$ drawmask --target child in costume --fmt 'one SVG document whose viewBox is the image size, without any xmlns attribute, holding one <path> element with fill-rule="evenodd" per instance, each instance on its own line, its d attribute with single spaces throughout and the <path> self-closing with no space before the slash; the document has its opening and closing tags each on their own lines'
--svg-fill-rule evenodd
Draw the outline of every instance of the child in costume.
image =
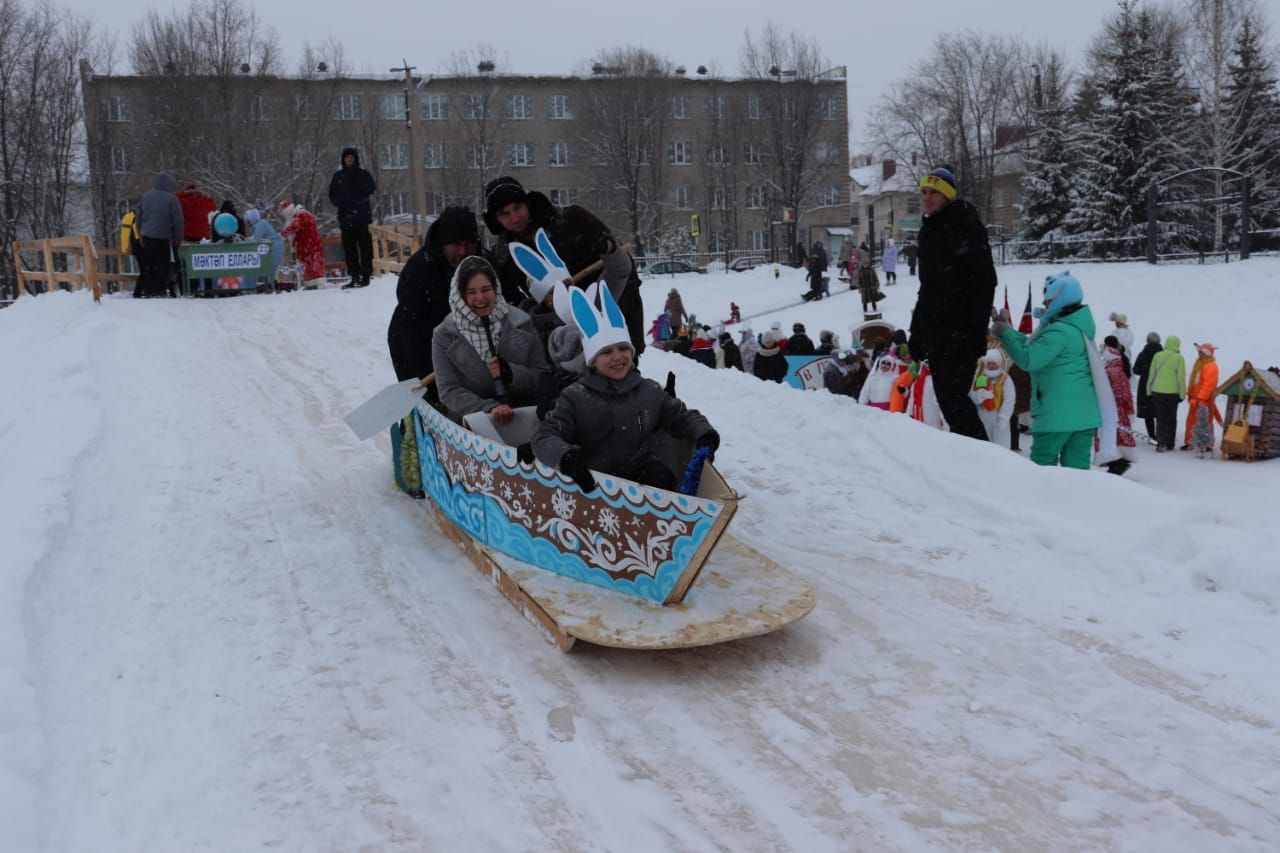
<svg viewBox="0 0 1280 853">
<path fill-rule="evenodd" d="M 1196 343 L 1197 358 L 1192 367 L 1188 382 L 1187 397 L 1189 408 L 1185 424 L 1182 450 L 1188 450 L 1195 446 L 1199 448 L 1200 444 L 1194 444 L 1193 433 L 1197 425 L 1200 409 L 1207 409 L 1212 421 L 1222 424 L 1223 419 L 1217 408 L 1215 400 L 1219 377 L 1219 369 L 1215 359 L 1216 347 L 1213 343 Z M 1210 437 L 1209 446 L 1213 445 Z"/>
<path fill-rule="evenodd" d="M 1011 422 L 1016 402 L 1016 389 L 1012 378 L 1008 373 L 1005 355 L 998 349 L 993 348 L 988 350 L 981 361 L 971 387 L 970 396 L 977 408 L 979 417 L 991 442 L 1001 447 L 1009 447 Z"/>
<path fill-rule="evenodd" d="M 1134 402 L 1122 343 L 1114 334 L 1104 338 L 1104 345 L 1100 353 L 1111 391 L 1114 396 L 1117 416 L 1116 427 L 1116 445 L 1121 458 L 1108 464 L 1108 469 L 1111 473 L 1122 474 L 1136 459 L 1136 443 L 1132 426 L 1132 419 L 1135 412 Z M 1095 448 L 1100 446 L 1101 435 Z"/>
<path fill-rule="evenodd" d="M 900 373 L 900 362 L 890 351 L 880 356 L 863 385 L 858 399 L 860 404 L 882 409 L 886 411 L 890 411 L 890 405 Z"/>
<path fill-rule="evenodd" d="M 671 491 L 679 484 L 676 476 L 655 453 L 654 438 L 659 431 L 690 440 L 714 453 L 719 444 L 719 435 L 699 412 L 690 409 L 655 382 L 641 376 L 634 364 L 634 354 L 624 319 L 607 286 L 598 289 L 601 310 L 597 310 L 584 292 L 574 289 L 570 292 L 572 316 L 582 336 L 586 373 L 563 392 L 532 440 L 533 452 L 541 463 L 557 468 L 587 493 L 597 488 L 593 470 Z"/>
</svg>

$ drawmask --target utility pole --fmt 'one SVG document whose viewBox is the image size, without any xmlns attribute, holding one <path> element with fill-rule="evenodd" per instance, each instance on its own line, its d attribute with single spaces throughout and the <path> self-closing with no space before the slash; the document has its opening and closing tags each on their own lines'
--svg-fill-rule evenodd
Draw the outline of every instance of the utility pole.
<svg viewBox="0 0 1280 853">
<path fill-rule="evenodd" d="M 414 240 L 415 246 L 420 247 L 422 243 L 419 227 L 419 210 L 423 195 L 421 183 L 421 164 L 417 155 L 412 117 L 412 96 L 415 91 L 412 74 L 416 67 L 407 65 L 407 60 L 402 60 L 402 67 L 390 68 L 391 72 L 402 72 L 404 76 L 404 96 L 405 124 L 408 140 L 408 155 L 412 189 L 409 210 L 412 215 Z"/>
</svg>

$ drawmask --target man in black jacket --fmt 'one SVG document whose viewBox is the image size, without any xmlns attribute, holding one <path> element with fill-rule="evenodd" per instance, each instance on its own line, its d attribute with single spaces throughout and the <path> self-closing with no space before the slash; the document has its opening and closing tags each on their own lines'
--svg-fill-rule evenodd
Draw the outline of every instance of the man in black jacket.
<svg viewBox="0 0 1280 853">
<path fill-rule="evenodd" d="M 450 313 L 449 296 L 452 278 L 459 263 L 467 256 L 479 254 L 487 258 L 489 253 L 479 251 L 479 232 L 474 213 L 466 207 L 451 207 L 445 209 L 428 229 L 424 246 L 410 257 L 400 273 L 397 288 L 397 305 L 390 322 L 387 337 L 391 358 L 398 380 L 425 376 L 433 371 L 432 338 L 435 328 Z M 435 388 L 433 383 L 428 390 L 429 398 L 434 400 Z"/>
<path fill-rule="evenodd" d="M 987 234 L 973 205 L 957 196 L 957 182 L 950 169 L 936 168 L 920 180 L 921 202 L 924 220 L 918 235 L 919 292 L 910 327 L 909 349 L 913 359 L 929 361 L 938 404 L 951 432 L 986 440 L 987 436 L 968 393 L 977 360 L 985 353 L 988 325 L 996 287 L 996 276 Z"/>
<path fill-rule="evenodd" d="M 526 191 L 515 178 L 503 176 L 490 181 L 486 188 L 484 220 L 491 234 L 499 238 L 493 252 L 504 299 L 515 306 L 527 299 L 526 278 L 510 256 L 509 246 L 513 241 L 532 246 L 538 228 L 544 229 L 571 274 L 575 274 L 597 261 L 603 261 L 602 276 L 624 317 L 635 354 L 639 355 L 645 348 L 643 308 L 639 292 L 640 280 L 631 257 L 618 243 L 601 220 L 582 206 L 556 207 L 543 193 Z M 579 283 L 584 287 L 597 279 L 593 278 Z"/>
<path fill-rule="evenodd" d="M 372 242 L 369 229 L 372 219 L 369 199 L 376 190 L 376 183 L 371 174 L 360 166 L 358 150 L 352 146 L 342 149 L 342 166 L 332 177 L 329 187 L 329 200 L 337 210 L 347 270 L 351 280 L 343 289 L 368 286 L 372 273 Z"/>
</svg>

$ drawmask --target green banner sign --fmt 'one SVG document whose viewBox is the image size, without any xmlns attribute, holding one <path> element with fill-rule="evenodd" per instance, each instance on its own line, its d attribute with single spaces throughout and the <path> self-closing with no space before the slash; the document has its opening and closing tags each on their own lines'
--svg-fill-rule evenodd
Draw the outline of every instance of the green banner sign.
<svg viewBox="0 0 1280 853">
<path fill-rule="evenodd" d="M 270 258 L 271 242 L 233 242 L 231 243 L 190 244 L 179 247 L 179 257 L 182 264 L 184 293 L 191 293 L 191 280 L 231 277 L 254 277 L 268 274 L 271 269 Z"/>
</svg>

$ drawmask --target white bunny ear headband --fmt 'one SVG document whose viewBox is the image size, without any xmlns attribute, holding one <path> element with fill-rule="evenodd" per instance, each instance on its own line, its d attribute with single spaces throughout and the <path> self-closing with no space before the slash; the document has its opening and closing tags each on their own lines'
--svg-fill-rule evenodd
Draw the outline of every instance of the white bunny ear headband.
<svg viewBox="0 0 1280 853">
<path fill-rule="evenodd" d="M 606 347 L 617 344 L 631 345 L 631 340 L 622 314 L 607 287 L 599 287 L 598 294 L 601 307 L 598 311 L 593 304 L 591 296 L 576 288 L 569 289 L 569 296 L 573 320 L 582 332 L 585 363 L 590 366 L 598 353 Z"/>
<path fill-rule="evenodd" d="M 574 322 L 569 293 L 572 288 L 572 276 L 552 244 L 544 229 L 539 228 L 535 236 L 536 251 L 520 243 L 511 243 L 510 250 L 514 261 L 529 280 L 530 293 L 536 303 L 541 303 L 549 292 L 554 291 L 553 306 L 556 313 L 566 325 Z M 599 282 L 588 287 L 585 292 L 590 302 L 595 304 Z"/>
</svg>

